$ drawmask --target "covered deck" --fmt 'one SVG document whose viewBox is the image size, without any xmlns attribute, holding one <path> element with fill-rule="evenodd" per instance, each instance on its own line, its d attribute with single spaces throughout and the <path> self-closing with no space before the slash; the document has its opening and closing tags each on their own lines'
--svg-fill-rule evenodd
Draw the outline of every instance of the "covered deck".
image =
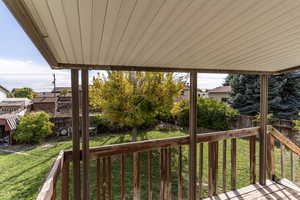
<svg viewBox="0 0 300 200">
<path fill-rule="evenodd" d="M 166 200 L 175 199 L 185 199 L 194 200 L 207 197 L 218 199 L 272 199 L 297 198 L 298 189 L 278 183 L 280 179 L 285 177 L 285 159 L 281 158 L 281 178 L 276 177 L 274 150 L 275 144 L 281 145 L 283 158 L 285 149 L 291 152 L 291 182 L 294 178 L 294 154 L 300 157 L 300 149 L 275 129 L 267 126 L 268 100 L 268 76 L 298 69 L 300 68 L 300 2 L 292 0 L 257 0 L 253 1 L 231 0 L 106 0 L 3 0 L 30 38 L 53 69 L 70 69 L 71 73 L 72 90 L 73 148 L 60 153 L 49 174 L 38 196 L 39 200 L 54 200 L 57 196 L 57 186 L 62 200 L 75 199 L 91 200 L 91 191 L 96 191 L 96 199 L 141 199 L 141 193 L 147 192 L 147 200 L 158 199 Z M 109 70 L 167 72 L 190 72 L 190 113 L 189 136 L 184 137 L 144 141 L 93 148 L 89 148 L 88 89 L 89 70 Z M 197 134 L 197 74 L 202 72 L 221 73 L 243 73 L 260 75 L 260 92 L 261 114 L 259 127 L 204 134 Z M 238 190 L 237 185 L 237 140 L 242 139 L 249 142 L 249 170 L 249 186 Z M 155 197 L 153 177 L 153 162 L 159 160 L 159 195 Z M 171 174 L 171 164 L 176 156 L 177 187 L 175 194 Z M 121 177 L 115 182 L 111 175 L 116 162 Z M 79 72 L 81 72 L 82 96 L 80 110 L 79 99 Z M 125 173 L 128 160 L 134 164 L 129 175 Z M 96 175 L 89 172 L 92 163 L 96 161 Z M 188 159 L 188 169 L 186 174 L 181 163 Z M 111 188 L 119 184 L 119 194 L 113 194 Z M 80 134 L 79 115 L 82 115 L 82 141 Z M 125 179 L 132 178 L 132 185 L 127 187 Z M 147 163 L 141 163 L 141 156 L 147 156 Z M 147 176 L 147 183 L 141 183 L 141 176 Z M 203 167 L 207 164 L 208 174 L 203 174 Z M 188 158 L 183 157 L 183 151 L 188 151 Z M 95 188 L 91 188 L 92 179 L 96 182 Z M 188 176 L 188 183 L 184 182 L 183 176 Z M 205 152 L 209 152 L 205 162 L 204 158 Z M 255 145 L 259 139 L 259 150 Z M 221 183 L 218 179 L 222 173 Z M 227 174 L 230 165 L 230 176 Z M 287 198 L 286 192 L 292 195 Z M 222 157 L 222 165 L 218 162 Z M 223 192 L 227 193 L 215 196 Z"/>
<path fill-rule="evenodd" d="M 286 179 L 283 179 L 279 182 L 278 182 L 267 180 L 265 187 L 259 184 L 253 184 L 249 186 L 236 190 L 228 192 L 215 196 L 203 199 L 206 200 L 244 200 L 248 199 L 250 200 L 254 199 L 265 200 L 275 200 L 279 199 L 286 200 L 296 200 L 300 199 L 300 188 L 296 185 Z"/>
</svg>

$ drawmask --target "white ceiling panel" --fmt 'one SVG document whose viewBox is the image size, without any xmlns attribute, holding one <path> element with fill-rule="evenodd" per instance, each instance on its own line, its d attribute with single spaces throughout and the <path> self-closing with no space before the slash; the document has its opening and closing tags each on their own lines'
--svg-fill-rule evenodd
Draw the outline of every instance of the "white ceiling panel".
<svg viewBox="0 0 300 200">
<path fill-rule="evenodd" d="M 168 68 L 184 70 L 204 70 L 218 71 L 275 73 L 300 66 L 300 1 L 292 0 L 187 0 L 4 0 L 7 5 L 39 49 L 44 55 L 52 67 L 59 68 L 80 66 L 101 69 L 108 67 L 120 69 L 163 69 Z M 55 61 L 48 59 L 54 57 Z"/>
</svg>

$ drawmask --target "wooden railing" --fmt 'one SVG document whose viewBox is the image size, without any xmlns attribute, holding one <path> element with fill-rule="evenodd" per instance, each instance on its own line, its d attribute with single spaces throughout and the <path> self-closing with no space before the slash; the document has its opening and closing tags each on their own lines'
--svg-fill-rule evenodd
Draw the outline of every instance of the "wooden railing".
<svg viewBox="0 0 300 200">
<path fill-rule="evenodd" d="M 269 137 L 269 141 L 270 141 L 268 145 L 269 152 L 268 153 L 268 166 L 269 177 L 275 180 L 277 179 L 286 178 L 288 177 L 286 173 L 286 169 L 288 168 L 290 169 L 290 173 L 289 178 L 290 176 L 291 181 L 295 181 L 295 155 L 299 157 L 300 155 L 300 148 L 294 143 L 275 128 L 269 125 L 268 129 Z M 277 142 L 280 146 L 280 175 L 276 174 L 275 169 L 276 171 L 275 151 L 275 147 L 276 143 L 274 142 Z M 286 152 L 289 151 L 290 159 L 289 158 L 290 163 L 291 164 L 287 165 L 286 160 Z"/>
<path fill-rule="evenodd" d="M 188 185 L 187 180 L 188 175 L 186 171 L 187 155 L 189 144 L 189 136 L 184 136 L 165 139 L 148 140 L 136 142 L 108 145 L 94 148 L 90 148 L 90 155 L 92 162 L 95 162 L 96 176 L 95 182 L 91 190 L 95 191 L 95 199 L 99 200 L 110 199 L 126 199 L 131 198 L 135 200 L 142 199 L 159 199 L 168 200 L 175 196 L 178 200 L 188 199 L 186 190 Z M 259 127 L 250 128 L 217 132 L 202 134 L 197 134 L 197 165 L 198 169 L 197 176 L 198 197 L 211 196 L 220 192 L 224 192 L 228 189 L 233 190 L 237 188 L 237 138 L 249 139 L 249 155 L 250 163 L 249 184 L 256 183 L 256 138 L 259 133 Z M 70 199 L 70 181 L 69 166 L 72 161 L 72 151 L 64 151 L 60 155 L 54 165 L 38 197 L 39 200 L 50 199 L 55 199 L 55 188 L 58 175 L 61 171 L 61 199 L 66 200 Z M 227 176 L 228 170 L 228 150 L 230 150 L 230 156 L 230 177 Z M 116 165 L 120 177 L 113 178 L 113 170 L 116 171 Z M 205 163 L 207 163 L 208 174 L 205 178 L 204 167 Z M 204 195 L 204 177 L 207 181 L 205 185 L 208 191 Z M 220 173 L 222 176 L 222 184 L 219 185 L 218 177 Z M 118 194 L 113 193 L 113 187 L 118 186 Z M 219 156 L 219 145 L 222 144 L 222 156 Z M 205 149 L 207 145 L 207 162 L 205 159 Z M 222 157 L 222 165 L 219 166 L 219 157 Z M 176 177 L 174 180 L 174 172 L 176 169 Z M 230 140 L 231 149 L 229 147 L 228 140 Z M 127 164 L 132 162 L 132 168 Z M 147 182 L 141 182 L 142 177 Z M 228 185 L 228 180 L 230 180 L 230 188 Z M 176 187 L 176 191 L 174 193 L 174 187 Z"/>
<path fill-rule="evenodd" d="M 59 155 L 53 165 L 50 172 L 49 173 L 38 195 L 37 200 L 54 200 L 56 197 L 56 184 L 59 176 L 62 170 L 62 168 L 66 168 L 66 166 L 64 166 L 64 151 L 61 151 Z"/>
</svg>

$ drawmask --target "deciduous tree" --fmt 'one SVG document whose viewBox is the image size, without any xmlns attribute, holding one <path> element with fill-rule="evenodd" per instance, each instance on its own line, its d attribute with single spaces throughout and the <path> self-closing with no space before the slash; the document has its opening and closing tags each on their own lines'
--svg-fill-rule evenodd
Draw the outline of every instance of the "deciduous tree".
<svg viewBox="0 0 300 200">
<path fill-rule="evenodd" d="M 35 96 L 34 95 L 33 89 L 24 87 L 25 88 L 14 88 L 10 94 L 10 97 L 23 98 L 27 98 L 31 99 Z"/>
<path fill-rule="evenodd" d="M 50 123 L 49 115 L 47 113 L 43 112 L 38 112 L 34 113 L 31 113 L 27 114 L 21 118 L 19 123 L 17 127 L 16 134 L 15 132 L 14 139 L 15 139 L 19 142 L 24 143 L 38 143 L 49 135 L 53 133 L 52 129 L 54 125 L 51 121 Z"/>
<path fill-rule="evenodd" d="M 174 100 L 178 97 L 183 86 L 183 83 L 175 81 L 172 73 L 161 73 L 137 72 L 133 74 L 129 72 L 117 72 L 107 71 L 107 76 L 98 74 L 98 76 L 93 78 L 93 84 L 90 88 L 90 103 L 93 108 L 101 110 L 104 117 L 114 123 L 116 123 L 122 126 L 128 126 L 133 127 L 136 131 L 136 127 L 140 126 L 146 123 L 154 122 L 158 117 L 170 115 Z M 132 138 L 135 139 L 135 133 Z"/>
</svg>

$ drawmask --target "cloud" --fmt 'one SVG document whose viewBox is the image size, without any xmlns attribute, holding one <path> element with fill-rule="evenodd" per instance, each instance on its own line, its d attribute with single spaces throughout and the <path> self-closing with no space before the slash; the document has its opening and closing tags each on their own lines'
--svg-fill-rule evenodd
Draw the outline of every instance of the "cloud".
<svg viewBox="0 0 300 200">
<path fill-rule="evenodd" d="M 10 90 L 14 88 L 27 87 L 33 88 L 36 91 L 51 91 L 53 88 L 52 80 L 53 82 L 53 74 L 57 75 L 56 76 L 56 86 L 71 86 L 70 70 L 53 70 L 46 64 L 39 64 L 31 61 L 13 60 L 6 59 L 0 58 L 0 84 Z M 205 89 L 209 89 L 221 86 L 224 81 L 224 78 L 228 75 L 222 74 L 198 73 L 198 88 Z M 90 71 L 90 83 L 92 80 L 92 76 L 98 74 L 96 73 L 100 71 Z"/>
<path fill-rule="evenodd" d="M 205 89 L 211 89 L 220 86 L 224 83 L 225 77 L 228 75 L 226 74 L 222 74 L 204 73 L 198 73 L 198 78 L 197 76 L 198 84 L 198 88 Z"/>
<path fill-rule="evenodd" d="M 12 60 L 4 59 L 0 59 L 0 84 L 9 89 L 17 88 L 22 87 L 30 87 L 37 91 L 49 91 L 53 89 L 53 85 L 52 83 L 53 79 L 53 75 L 55 72 L 57 82 L 57 86 L 70 86 L 70 75 L 69 71 L 65 70 L 52 70 L 49 66 L 35 63 L 31 61 Z"/>
</svg>

